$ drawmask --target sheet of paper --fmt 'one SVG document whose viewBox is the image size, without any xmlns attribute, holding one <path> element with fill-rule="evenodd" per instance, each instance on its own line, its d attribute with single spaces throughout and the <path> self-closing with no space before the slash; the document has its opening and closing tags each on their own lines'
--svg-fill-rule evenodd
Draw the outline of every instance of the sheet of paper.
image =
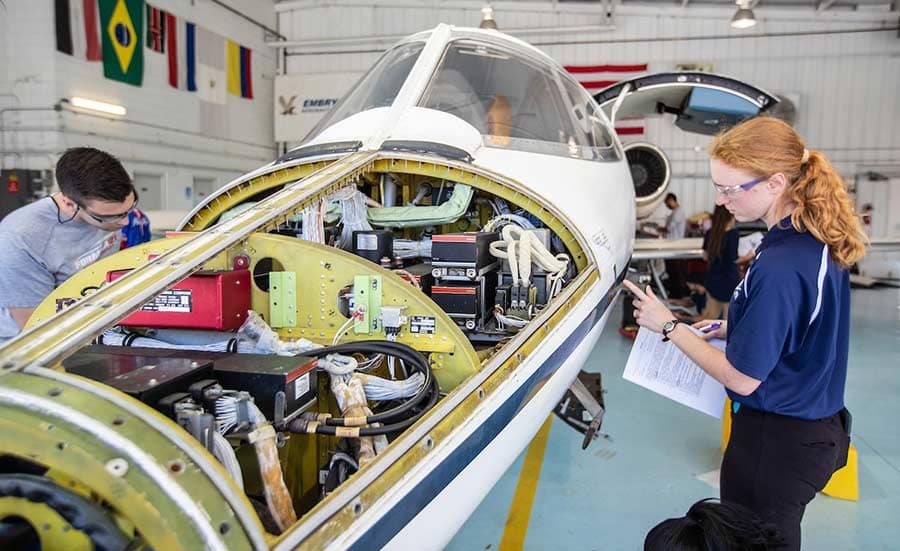
<svg viewBox="0 0 900 551">
<path fill-rule="evenodd" d="M 623 376 L 625 379 L 678 402 L 720 419 L 726 394 L 724 386 L 701 369 L 671 342 L 663 342 L 660 334 L 641 328 L 638 333 L 627 362 Z M 710 343 L 724 350 L 725 342 L 715 338 Z"/>
</svg>

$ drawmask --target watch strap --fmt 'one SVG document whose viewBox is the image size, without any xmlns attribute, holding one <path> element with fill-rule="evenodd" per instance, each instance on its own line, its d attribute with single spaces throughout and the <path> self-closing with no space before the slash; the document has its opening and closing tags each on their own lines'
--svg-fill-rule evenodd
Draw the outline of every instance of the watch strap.
<svg viewBox="0 0 900 551">
<path fill-rule="evenodd" d="M 680 323 L 685 323 L 683 320 L 673 319 L 666 323 L 674 322 L 670 330 L 666 330 L 664 326 L 662 331 L 663 337 L 662 341 L 667 342 L 671 339 L 667 336 L 674 331 Z"/>
</svg>

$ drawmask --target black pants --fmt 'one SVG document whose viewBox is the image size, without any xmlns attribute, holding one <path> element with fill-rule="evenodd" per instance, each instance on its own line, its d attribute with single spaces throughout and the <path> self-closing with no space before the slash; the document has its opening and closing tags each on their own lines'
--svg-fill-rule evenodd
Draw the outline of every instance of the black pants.
<svg viewBox="0 0 900 551">
<path fill-rule="evenodd" d="M 720 477 L 720 495 L 722 500 L 738 503 L 757 513 L 763 520 L 777 526 L 787 541 L 786 551 L 799 551 L 801 547 L 801 522 L 806 506 L 827 483 L 834 471 L 845 463 L 849 439 L 838 414 L 824 419 L 812 421 L 763 412 L 741 406 L 738 412 L 732 415 L 731 437 L 723 458 Z"/>
<path fill-rule="evenodd" d="M 684 298 L 690 295 L 690 291 L 687 285 L 687 261 L 682 259 L 674 259 L 670 260 L 665 260 L 665 268 L 668 276 L 669 298 Z"/>
</svg>

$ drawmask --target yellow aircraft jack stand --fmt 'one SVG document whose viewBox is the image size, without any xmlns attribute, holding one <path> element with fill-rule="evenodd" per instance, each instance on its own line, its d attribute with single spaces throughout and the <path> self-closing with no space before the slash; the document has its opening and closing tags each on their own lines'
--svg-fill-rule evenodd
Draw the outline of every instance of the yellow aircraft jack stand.
<svg viewBox="0 0 900 551">
<path fill-rule="evenodd" d="M 831 497 L 848 500 L 859 501 L 858 470 L 858 456 L 856 448 L 851 444 L 849 448 L 847 463 L 844 467 L 834 473 L 822 492 Z M 730 435 L 732 401 L 726 397 L 723 414 L 721 449 L 724 454 Z"/>
</svg>

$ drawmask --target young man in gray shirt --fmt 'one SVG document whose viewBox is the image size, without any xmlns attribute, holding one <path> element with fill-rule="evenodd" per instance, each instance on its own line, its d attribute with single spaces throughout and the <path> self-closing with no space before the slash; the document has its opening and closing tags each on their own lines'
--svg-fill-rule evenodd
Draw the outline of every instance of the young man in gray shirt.
<svg viewBox="0 0 900 551">
<path fill-rule="evenodd" d="M 137 206 L 137 195 L 129 176 L 119 161 L 110 155 L 97 149 L 82 147 L 67 150 L 56 164 L 56 177 L 60 192 L 13 211 L 0 222 L 0 269 L 0 344 L 18 334 L 38 305 L 58 286 L 74 274 L 93 262 L 118 250 L 121 228 L 128 223 L 128 214 Z"/>
<path fill-rule="evenodd" d="M 665 264 L 669 282 L 669 298 L 679 299 L 689 296 L 690 291 L 687 285 L 687 261 L 682 259 L 665 260 Z M 664 230 L 666 239 L 681 239 L 685 237 L 686 227 L 686 217 L 683 210 L 678 201 L 677 196 L 673 193 L 668 193 L 664 200 L 665 204 L 670 210 Z"/>
</svg>

